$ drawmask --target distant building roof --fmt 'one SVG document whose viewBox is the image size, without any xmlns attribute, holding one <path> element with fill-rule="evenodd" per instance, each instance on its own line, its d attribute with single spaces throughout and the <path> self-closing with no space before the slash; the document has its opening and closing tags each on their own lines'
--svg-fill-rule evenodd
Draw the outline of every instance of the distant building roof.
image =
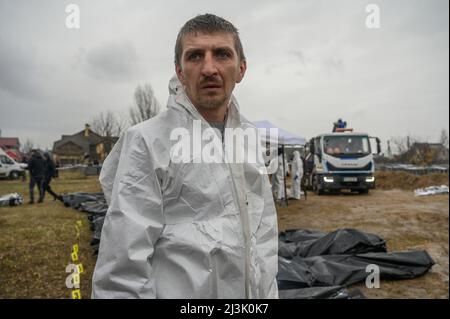
<svg viewBox="0 0 450 319">
<path fill-rule="evenodd" d="M 20 145 L 19 138 L 1 137 L 0 138 L 0 146 L 5 147 L 17 147 L 17 149 Z"/>
<path fill-rule="evenodd" d="M 66 157 L 81 156 L 89 155 L 89 159 L 92 160 L 102 161 L 106 155 L 110 152 L 115 143 L 118 139 L 118 137 L 104 137 L 91 130 L 89 125 L 86 123 L 85 129 L 72 135 L 62 135 L 60 140 L 54 142 L 53 149 L 53 154 L 62 158 Z"/>
<path fill-rule="evenodd" d="M 90 145 L 95 145 L 101 142 L 104 138 L 91 130 L 87 128 L 88 134 L 86 137 L 86 129 L 72 135 L 63 135 L 61 139 L 55 142 L 54 141 L 53 151 L 57 154 L 57 148 L 69 142 L 71 142 L 81 147 L 85 153 L 90 153 Z"/>
</svg>

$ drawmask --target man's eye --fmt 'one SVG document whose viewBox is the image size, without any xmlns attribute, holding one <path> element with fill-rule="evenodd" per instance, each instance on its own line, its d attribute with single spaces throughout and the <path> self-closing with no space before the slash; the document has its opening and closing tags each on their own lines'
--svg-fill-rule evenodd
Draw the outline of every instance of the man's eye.
<svg viewBox="0 0 450 319">
<path fill-rule="evenodd" d="M 217 57 L 223 59 L 231 57 L 230 53 L 224 50 L 222 51 L 218 51 L 216 54 Z"/>
<path fill-rule="evenodd" d="M 197 60 L 201 58 L 201 54 L 199 53 L 193 53 L 188 55 L 188 60 Z"/>
</svg>

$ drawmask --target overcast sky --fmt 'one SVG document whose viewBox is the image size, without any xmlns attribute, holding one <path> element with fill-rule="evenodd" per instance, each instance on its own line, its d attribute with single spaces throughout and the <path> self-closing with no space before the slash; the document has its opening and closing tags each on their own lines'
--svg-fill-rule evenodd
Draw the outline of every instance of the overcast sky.
<svg viewBox="0 0 450 319">
<path fill-rule="evenodd" d="M 133 94 L 137 85 L 148 83 L 154 88 L 158 100 L 164 109 L 168 96 L 168 81 L 174 73 L 173 50 L 178 30 L 188 19 L 202 13 L 214 13 L 227 19 L 239 29 L 248 62 L 248 69 L 243 82 L 236 87 L 235 94 L 245 116 L 251 120 L 266 120 L 307 138 L 330 130 L 334 121 L 341 117 L 358 131 L 365 131 L 382 139 L 410 134 L 431 142 L 438 141 L 441 130 L 449 127 L 449 2 L 445 0 L 406 0 L 368 1 L 361 0 L 229 1 L 192 1 L 174 0 L 154 1 L 90 0 L 54 1 L 46 0 L 34 1 L 0 0 L 0 127 L 3 137 L 19 137 L 22 143 L 29 138 L 42 148 L 49 147 L 64 134 L 72 134 L 84 129 L 84 124 L 102 111 L 109 110 L 128 118 L 128 108 L 133 104 Z M 66 5 L 76 3 L 80 9 L 80 29 L 66 29 Z M 366 5 L 376 3 L 380 10 L 380 29 L 369 29 L 366 25 Z"/>
</svg>

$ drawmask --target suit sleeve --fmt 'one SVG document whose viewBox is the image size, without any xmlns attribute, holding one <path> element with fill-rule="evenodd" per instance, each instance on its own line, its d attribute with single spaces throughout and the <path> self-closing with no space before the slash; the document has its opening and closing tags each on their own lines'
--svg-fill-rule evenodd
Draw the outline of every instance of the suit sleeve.
<svg viewBox="0 0 450 319">
<path fill-rule="evenodd" d="M 140 132 L 135 128 L 131 128 L 122 137 L 119 145 L 107 159 L 102 169 L 101 177 L 102 187 L 108 191 L 109 205 L 102 231 L 98 258 L 93 277 L 92 288 L 92 298 L 156 298 L 156 293 L 151 258 L 154 252 L 154 246 L 162 231 L 163 225 L 163 210 L 160 184 L 155 172 L 155 161 Z"/>
</svg>

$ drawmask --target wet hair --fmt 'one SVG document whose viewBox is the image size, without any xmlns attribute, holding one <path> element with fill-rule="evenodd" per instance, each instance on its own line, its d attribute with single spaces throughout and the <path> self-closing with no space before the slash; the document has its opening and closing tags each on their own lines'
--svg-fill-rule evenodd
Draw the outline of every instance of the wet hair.
<svg viewBox="0 0 450 319">
<path fill-rule="evenodd" d="M 242 44 L 239 37 L 239 33 L 236 27 L 228 21 L 224 19 L 213 14 L 202 14 L 204 15 L 199 15 L 187 21 L 184 25 L 180 30 L 178 34 L 175 46 L 175 57 L 174 61 L 176 65 L 180 65 L 181 57 L 183 49 L 182 46 L 182 41 L 185 36 L 189 34 L 195 34 L 199 32 L 208 34 L 217 33 L 229 33 L 233 35 L 235 48 L 241 61 L 245 61 L 246 59 L 243 50 Z"/>
</svg>

